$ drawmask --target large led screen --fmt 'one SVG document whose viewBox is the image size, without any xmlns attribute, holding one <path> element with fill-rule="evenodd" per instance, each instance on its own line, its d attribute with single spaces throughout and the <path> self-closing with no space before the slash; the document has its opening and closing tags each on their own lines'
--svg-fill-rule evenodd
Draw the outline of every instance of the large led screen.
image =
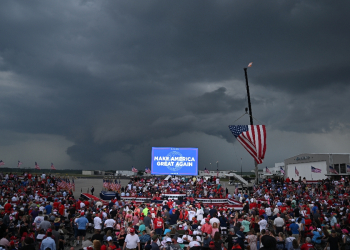
<svg viewBox="0 0 350 250">
<path fill-rule="evenodd" d="M 184 148 L 156 147 L 152 147 L 151 174 L 162 175 L 198 175 L 198 148 Z"/>
</svg>

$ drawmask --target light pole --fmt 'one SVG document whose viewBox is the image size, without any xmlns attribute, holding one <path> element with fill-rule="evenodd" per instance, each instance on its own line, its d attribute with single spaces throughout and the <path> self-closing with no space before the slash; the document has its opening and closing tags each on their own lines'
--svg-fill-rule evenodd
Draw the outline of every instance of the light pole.
<svg viewBox="0 0 350 250">
<path fill-rule="evenodd" d="M 248 83 L 247 68 L 244 68 L 246 84 L 247 94 L 248 104 L 250 120 L 250 125 L 253 125 L 253 120 L 251 104 L 250 97 L 249 87 Z M 255 169 L 255 174 L 256 184 L 258 184 L 258 165 L 256 161 L 254 159 Z"/>
<path fill-rule="evenodd" d="M 219 162 L 218 161 L 216 162 L 217 166 L 217 178 L 219 174 L 218 165 Z"/>
</svg>

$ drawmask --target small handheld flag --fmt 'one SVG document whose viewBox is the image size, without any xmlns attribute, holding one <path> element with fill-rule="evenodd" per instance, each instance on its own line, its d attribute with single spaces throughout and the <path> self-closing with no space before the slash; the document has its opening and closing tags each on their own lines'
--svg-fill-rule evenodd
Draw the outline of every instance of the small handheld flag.
<svg viewBox="0 0 350 250">
<path fill-rule="evenodd" d="M 21 167 L 19 166 L 22 165 L 22 162 L 18 161 L 18 163 L 17 167 Z"/>
<path fill-rule="evenodd" d="M 321 173 L 321 169 L 313 167 L 312 165 L 311 168 L 311 172 L 317 173 Z"/>
<path fill-rule="evenodd" d="M 296 168 L 295 166 L 295 173 L 298 177 L 299 176 L 299 172 Z"/>
<path fill-rule="evenodd" d="M 270 174 L 271 174 L 271 172 L 268 168 L 267 166 L 266 168 L 266 172 Z"/>
<path fill-rule="evenodd" d="M 285 174 L 285 172 L 281 166 L 280 168 L 280 172 L 283 174 Z"/>
<path fill-rule="evenodd" d="M 5 164 L 1 159 L 0 162 L 0 166 L 5 165 Z"/>
<path fill-rule="evenodd" d="M 36 161 L 35 164 L 35 169 L 40 170 L 40 168 L 38 164 L 37 163 Z"/>
<path fill-rule="evenodd" d="M 329 172 L 334 174 L 338 174 L 338 172 L 331 166 L 329 166 Z"/>
<path fill-rule="evenodd" d="M 51 164 L 51 170 L 56 170 L 56 169 L 53 164 L 52 162 Z"/>
</svg>

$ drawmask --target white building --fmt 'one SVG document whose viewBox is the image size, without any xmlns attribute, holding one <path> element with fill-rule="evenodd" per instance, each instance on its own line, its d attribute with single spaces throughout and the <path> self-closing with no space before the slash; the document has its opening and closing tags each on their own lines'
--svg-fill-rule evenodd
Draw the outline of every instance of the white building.
<svg viewBox="0 0 350 250">
<path fill-rule="evenodd" d="M 117 170 L 115 176 L 133 176 L 137 174 L 135 173 L 130 170 Z"/>
<path fill-rule="evenodd" d="M 340 177 L 346 175 L 350 175 L 350 171 L 349 171 L 347 166 L 350 165 L 350 153 L 330 153 L 324 154 L 308 153 L 304 153 L 289 158 L 280 163 L 276 163 L 274 168 L 268 168 L 272 174 L 266 173 L 266 168 L 263 169 L 264 176 L 284 176 L 284 179 L 288 177 L 291 179 L 297 180 L 301 177 L 302 180 L 305 177 L 306 180 L 311 181 L 315 181 L 325 179 L 328 177 L 331 177 L 335 179 L 340 179 Z M 333 168 L 337 173 L 332 173 L 329 168 Z M 281 172 L 281 166 L 285 172 L 283 175 Z"/>
</svg>

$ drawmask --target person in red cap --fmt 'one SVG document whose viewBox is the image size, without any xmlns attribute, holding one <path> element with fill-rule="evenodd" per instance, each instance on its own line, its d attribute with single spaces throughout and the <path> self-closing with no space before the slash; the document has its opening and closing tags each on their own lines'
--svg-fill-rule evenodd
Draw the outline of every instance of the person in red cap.
<svg viewBox="0 0 350 250">
<path fill-rule="evenodd" d="M 126 236 L 124 245 L 122 250 L 136 250 L 136 249 L 140 250 L 140 241 L 138 235 L 135 234 L 135 229 L 133 228 L 130 229 L 130 234 L 129 234 Z"/>
</svg>

